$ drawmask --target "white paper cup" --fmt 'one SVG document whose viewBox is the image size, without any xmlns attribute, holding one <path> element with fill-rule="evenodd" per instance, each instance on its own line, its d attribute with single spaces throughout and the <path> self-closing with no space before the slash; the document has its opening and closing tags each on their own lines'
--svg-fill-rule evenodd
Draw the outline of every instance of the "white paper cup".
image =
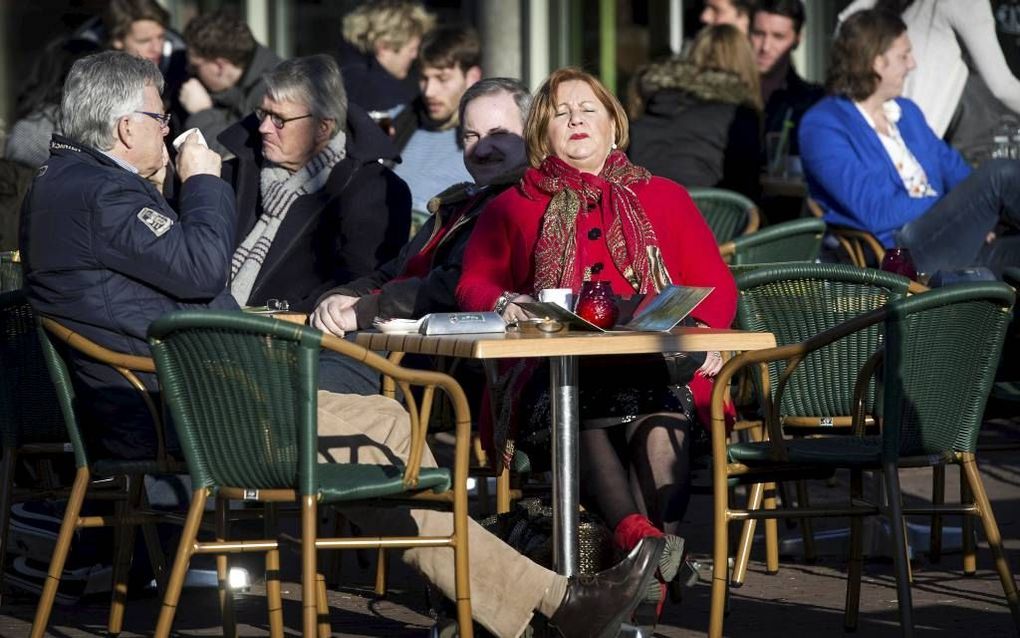
<svg viewBox="0 0 1020 638">
<path fill-rule="evenodd" d="M 556 288 L 554 289 L 543 289 L 539 294 L 539 301 L 553 303 L 569 311 L 573 310 L 575 298 L 572 288 Z"/>
<path fill-rule="evenodd" d="M 209 148 L 203 134 L 198 128 L 191 128 L 177 136 L 173 141 L 172 144 L 176 151 L 180 151 L 180 148 L 186 140 L 189 135 L 193 133 L 197 133 L 197 142 L 202 146 Z"/>
</svg>

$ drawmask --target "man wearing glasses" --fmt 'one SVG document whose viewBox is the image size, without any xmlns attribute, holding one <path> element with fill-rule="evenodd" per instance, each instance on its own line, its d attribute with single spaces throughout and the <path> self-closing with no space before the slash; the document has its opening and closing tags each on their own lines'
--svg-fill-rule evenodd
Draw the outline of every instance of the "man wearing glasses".
<svg viewBox="0 0 1020 638">
<path fill-rule="evenodd" d="M 62 135 L 53 135 L 50 157 L 39 169 L 23 204 L 20 241 L 28 299 L 37 312 L 52 316 L 89 339 L 115 351 L 148 356 L 146 332 L 151 321 L 169 311 L 191 307 L 238 308 L 225 287 L 234 237 L 235 209 L 232 189 L 220 178 L 220 157 L 191 137 L 181 146 L 176 167 L 181 183 L 176 211 L 160 193 L 168 162 L 164 138 L 168 130 L 160 93 L 164 80 L 154 63 L 117 50 L 85 57 L 74 64 L 65 83 L 62 106 Z M 88 410 L 83 427 L 96 451 L 120 458 L 152 458 L 156 451 L 155 435 L 145 407 L 119 374 L 108 367 L 75 360 L 72 369 L 79 379 L 79 406 Z M 155 375 L 140 375 L 151 390 L 156 389 Z"/>
</svg>

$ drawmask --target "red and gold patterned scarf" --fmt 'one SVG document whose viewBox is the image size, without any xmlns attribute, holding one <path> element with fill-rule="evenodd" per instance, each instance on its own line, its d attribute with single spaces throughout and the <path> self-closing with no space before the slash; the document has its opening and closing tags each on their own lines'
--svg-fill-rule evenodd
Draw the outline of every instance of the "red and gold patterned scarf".
<svg viewBox="0 0 1020 638">
<path fill-rule="evenodd" d="M 645 293 L 656 289 L 649 257 L 649 247 L 658 247 L 657 236 L 636 195 L 630 187 L 633 183 L 646 182 L 652 177 L 647 170 L 631 163 L 623 152 L 613 150 L 608 157 L 600 174 L 596 175 L 581 172 L 554 156 L 547 157 L 538 168 L 527 172 L 523 180 L 524 192 L 534 198 L 538 192 L 551 197 L 544 215 L 535 255 L 535 293 L 546 288 L 565 288 L 580 289 L 584 274 L 577 262 L 577 219 L 579 215 L 596 214 L 606 210 L 611 214 L 602 218 L 610 220 L 606 232 L 606 240 L 612 260 L 636 292 Z"/>
</svg>

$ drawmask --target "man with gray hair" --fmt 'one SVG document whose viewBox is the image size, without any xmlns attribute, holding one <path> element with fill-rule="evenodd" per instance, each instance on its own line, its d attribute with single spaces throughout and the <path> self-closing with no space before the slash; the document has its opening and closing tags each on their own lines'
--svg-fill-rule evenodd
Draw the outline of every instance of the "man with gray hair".
<svg viewBox="0 0 1020 638">
<path fill-rule="evenodd" d="M 162 99 L 163 77 L 153 62 L 118 51 L 108 51 L 77 60 L 66 79 L 61 109 L 63 135 L 52 136 L 50 158 L 40 167 L 23 204 L 20 241 L 27 296 L 35 311 L 55 318 L 83 336 L 115 351 L 148 356 L 146 332 L 152 320 L 172 310 L 197 307 L 238 308 L 225 288 L 234 233 L 235 203 L 229 186 L 219 177 L 221 160 L 192 134 L 180 148 L 176 169 L 182 184 L 177 211 L 160 194 L 169 159 L 163 139 L 168 130 Z M 146 408 L 120 375 L 108 367 L 82 360 L 71 366 L 80 381 L 79 406 L 85 409 L 83 429 L 92 439 L 89 443 L 118 458 L 153 458 L 157 442 Z M 155 375 L 140 375 L 151 390 L 156 390 Z"/>
<path fill-rule="evenodd" d="M 410 231 L 410 195 L 407 185 L 381 162 L 397 158 L 396 147 L 360 107 L 348 103 L 340 72 L 333 58 L 322 54 L 285 60 L 263 77 L 267 90 L 254 114 L 225 130 L 218 139 L 235 157 L 224 165 L 224 178 L 235 187 L 239 215 L 237 240 L 232 260 L 231 291 L 240 305 L 266 306 L 270 299 L 286 300 L 290 309 L 309 313 L 324 291 L 370 273 L 397 255 Z"/>
</svg>

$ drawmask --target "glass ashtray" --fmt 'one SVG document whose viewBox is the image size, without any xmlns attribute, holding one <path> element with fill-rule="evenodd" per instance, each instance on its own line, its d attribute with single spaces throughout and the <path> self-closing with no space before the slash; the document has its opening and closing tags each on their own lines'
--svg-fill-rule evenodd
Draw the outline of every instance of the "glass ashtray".
<svg viewBox="0 0 1020 638">
<path fill-rule="evenodd" d="M 564 323 L 554 319 L 546 318 L 529 318 L 531 319 L 518 320 L 515 324 L 511 324 L 522 334 L 529 335 L 552 335 L 565 333 L 569 331 L 569 324 Z"/>
</svg>

